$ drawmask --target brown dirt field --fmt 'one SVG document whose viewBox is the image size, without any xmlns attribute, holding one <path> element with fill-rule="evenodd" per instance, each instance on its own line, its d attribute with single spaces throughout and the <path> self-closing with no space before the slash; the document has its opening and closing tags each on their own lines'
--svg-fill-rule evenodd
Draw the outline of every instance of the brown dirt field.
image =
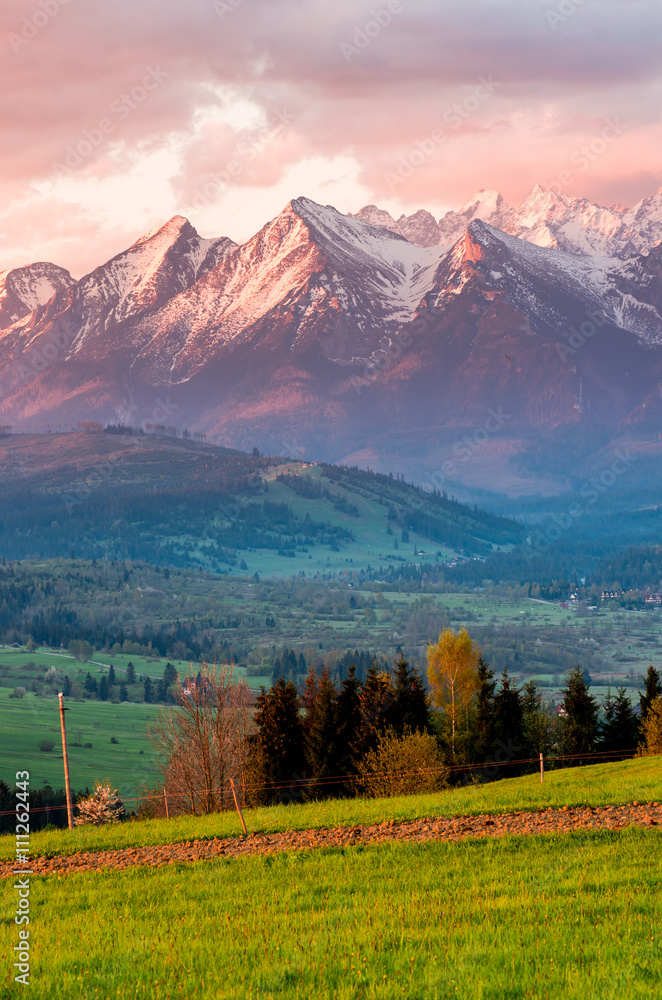
<svg viewBox="0 0 662 1000">
<path fill-rule="evenodd" d="M 509 834 L 532 835 L 603 829 L 619 830 L 627 826 L 654 827 L 662 824 L 662 803 L 633 803 L 627 805 L 598 807 L 566 807 L 542 811 L 426 819 L 410 821 L 265 834 L 250 834 L 246 837 L 235 837 L 97 852 L 80 852 L 69 856 L 35 857 L 27 867 L 36 875 L 62 874 L 149 865 L 156 866 L 215 858 L 275 853 L 283 851 L 384 843 L 392 841 L 422 842 L 435 840 L 456 841 L 466 838 L 497 837 Z M 0 863 L 0 877 L 10 877 L 16 867 L 14 862 Z"/>
</svg>

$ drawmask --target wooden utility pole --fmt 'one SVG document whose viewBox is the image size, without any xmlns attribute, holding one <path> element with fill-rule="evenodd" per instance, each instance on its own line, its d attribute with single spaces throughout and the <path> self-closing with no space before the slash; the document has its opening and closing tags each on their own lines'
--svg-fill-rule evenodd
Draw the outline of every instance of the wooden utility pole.
<svg viewBox="0 0 662 1000">
<path fill-rule="evenodd" d="M 230 783 L 233 795 L 236 808 L 242 823 L 243 831 L 246 836 L 248 832 L 245 821 L 240 807 L 238 801 L 237 797 L 233 778 L 230 778 Z"/>
<path fill-rule="evenodd" d="M 543 755 L 544 754 L 540 753 L 540 782 L 543 783 L 544 768 Z"/>
<path fill-rule="evenodd" d="M 167 791 L 165 787 L 163 791 L 165 806 L 166 818 L 169 819 L 169 812 L 167 795 Z"/>
<path fill-rule="evenodd" d="M 63 698 L 63 692 L 58 693 L 61 727 L 64 769 L 66 794 L 67 801 L 68 823 L 69 829 L 73 829 L 73 811 L 70 782 L 66 737 L 65 720 Z"/>
</svg>

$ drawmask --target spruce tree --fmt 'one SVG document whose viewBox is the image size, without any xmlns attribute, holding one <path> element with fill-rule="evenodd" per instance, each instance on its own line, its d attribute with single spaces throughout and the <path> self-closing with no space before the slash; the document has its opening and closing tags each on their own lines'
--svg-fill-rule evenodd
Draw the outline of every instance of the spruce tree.
<svg viewBox="0 0 662 1000">
<path fill-rule="evenodd" d="M 570 673 L 562 693 L 565 713 L 562 719 L 562 735 L 563 753 L 576 759 L 567 761 L 568 766 L 575 766 L 582 763 L 581 755 L 595 750 L 598 740 L 598 703 L 589 693 L 584 671 L 577 665 Z"/>
<path fill-rule="evenodd" d="M 302 714 L 302 724 L 304 733 L 306 738 L 314 725 L 317 702 L 319 679 L 314 667 L 311 665 L 300 693 L 299 698 L 299 703 Z"/>
<path fill-rule="evenodd" d="M 361 707 L 361 682 L 356 678 L 356 666 L 352 663 L 347 669 L 347 676 L 342 682 L 338 696 L 338 730 L 339 740 L 342 751 L 339 767 L 339 773 L 345 775 L 351 775 L 355 773 L 357 759 L 360 752 L 363 727 L 363 721 Z M 349 783 L 343 788 L 348 795 L 356 791 L 355 783 Z"/>
<path fill-rule="evenodd" d="M 120 686 L 119 696 L 120 698 L 120 702 L 128 702 L 128 693 L 126 685 L 123 682 Z"/>
<path fill-rule="evenodd" d="M 153 700 L 153 690 L 152 683 L 150 677 L 146 675 L 144 678 L 144 685 L 143 683 L 144 690 L 143 695 L 145 703 L 151 703 Z"/>
<path fill-rule="evenodd" d="M 172 663 L 168 662 L 167 661 L 164 671 L 163 679 L 166 685 L 169 686 L 177 682 L 178 678 L 178 673 L 176 669 Z"/>
<path fill-rule="evenodd" d="M 341 773 L 341 765 L 343 753 L 339 737 L 339 719 L 338 694 L 330 676 L 328 667 L 324 666 L 320 675 L 316 691 L 315 705 L 311 723 L 307 728 L 305 748 L 306 757 L 312 776 L 315 780 L 310 790 L 313 795 L 327 796 L 338 793 L 339 785 L 329 783 L 329 778 L 338 777 Z"/>
<path fill-rule="evenodd" d="M 105 675 L 103 675 L 99 683 L 98 688 L 98 695 L 101 700 L 104 701 L 108 700 L 109 694 L 109 686 L 108 677 Z"/>
<path fill-rule="evenodd" d="M 258 752 L 262 779 L 265 784 L 265 797 L 268 802 L 280 801 L 285 802 L 302 797 L 301 782 L 306 776 L 306 765 L 304 749 L 304 732 L 299 713 L 299 698 L 295 685 L 281 676 L 273 687 L 267 691 L 263 687 L 257 699 L 255 722 L 257 730 L 255 745 Z"/>
<path fill-rule="evenodd" d="M 108 674 L 108 683 L 110 687 L 114 686 L 116 683 L 116 679 L 114 667 L 111 663 Z"/>
<path fill-rule="evenodd" d="M 415 668 L 411 668 L 401 653 L 396 662 L 393 683 L 393 703 L 390 710 L 390 724 L 400 737 L 407 728 L 412 732 L 426 732 L 429 728 L 429 708 L 425 688 L 419 672 Z"/>
<path fill-rule="evenodd" d="M 494 699 L 495 709 L 495 725 L 498 749 L 501 751 L 500 760 L 516 759 L 524 754 L 524 712 L 521 692 L 512 684 L 506 667 L 503 669 L 501 680 L 501 686 Z M 513 775 L 521 770 L 508 767 L 508 774 Z"/>
<path fill-rule="evenodd" d="M 130 661 L 127 666 L 127 671 L 126 682 L 128 685 L 132 685 L 136 683 L 136 679 L 135 668 L 132 662 Z"/>
<path fill-rule="evenodd" d="M 494 752 L 496 741 L 495 696 L 496 682 L 494 678 L 494 672 L 480 655 L 478 662 L 478 672 L 479 688 L 476 696 L 474 722 L 474 744 L 473 753 L 474 759 L 481 762 L 491 760 Z"/>
<path fill-rule="evenodd" d="M 662 695 L 662 689 L 660 685 L 660 676 L 658 671 L 650 663 L 645 679 L 644 677 L 645 690 L 643 695 L 640 695 L 640 719 L 642 725 L 647 715 L 652 701 Z"/>
<path fill-rule="evenodd" d="M 357 749 L 359 756 L 376 746 L 378 733 L 383 732 L 389 724 L 394 699 L 392 682 L 389 674 L 378 670 L 377 665 L 373 660 L 368 670 L 365 681 L 361 688 L 360 695 L 362 726 Z"/>
<path fill-rule="evenodd" d="M 639 721 L 623 686 L 618 689 L 615 699 L 611 697 L 611 693 L 609 690 L 605 706 L 605 721 L 603 727 L 601 742 L 601 749 L 607 751 L 632 750 L 636 748 L 639 735 Z"/>
</svg>

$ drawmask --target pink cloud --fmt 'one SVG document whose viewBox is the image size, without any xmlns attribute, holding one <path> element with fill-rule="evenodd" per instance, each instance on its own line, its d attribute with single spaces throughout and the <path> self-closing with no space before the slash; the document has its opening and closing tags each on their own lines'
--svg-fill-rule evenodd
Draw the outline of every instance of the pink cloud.
<svg viewBox="0 0 662 1000">
<path fill-rule="evenodd" d="M 73 169 L 77 177 L 107 181 L 109 205 L 132 159 L 177 137 L 181 156 L 171 178 L 175 211 L 186 211 L 200 186 L 238 157 L 241 166 L 229 186 L 268 189 L 282 180 L 290 167 L 313 157 L 353 156 L 371 201 L 394 195 L 387 179 L 402 159 L 441 126 L 448 137 L 396 190 L 397 197 L 412 208 L 461 203 L 478 187 L 496 187 L 513 203 L 522 200 L 535 182 L 551 183 L 578 147 L 599 135 L 606 117 L 622 116 L 628 132 L 585 170 L 575 170 L 568 191 L 600 200 L 632 202 L 660 185 L 659 49 L 662 38 L 662 11 L 655 4 L 597 1 L 550 25 L 551 0 L 445 3 L 434 0 L 407 2 L 374 29 L 374 11 L 386 9 L 386 0 L 346 0 L 338 5 L 319 0 L 243 0 L 232 6 L 208 0 L 150 2 L 123 0 L 43 0 L 52 16 L 35 0 L 6 0 L 0 8 L 0 36 L 6 43 L 0 66 L 0 203 L 34 196 L 34 185 L 54 178 L 54 163 L 63 161 L 70 148 L 92 146 Z M 220 107 L 232 92 L 262 108 L 268 121 L 279 108 L 293 116 L 291 127 L 252 154 L 237 156 L 237 149 L 255 142 L 256 129 L 210 121 L 195 132 L 193 124 L 200 109 Z M 94 232 L 93 214 L 81 209 L 64 221 L 70 240 L 58 223 L 59 202 L 44 203 L 43 196 L 35 205 L 32 234 L 35 256 L 43 256 L 47 247 L 67 249 Z M 481 78 L 492 76 L 499 86 L 456 128 L 444 118 L 455 105 L 470 100 Z M 19 227 L 32 210 L 16 210 L 5 228 L 5 258 L 12 260 L 27 242 Z M 93 241 L 95 249 L 112 244 L 99 225 Z M 224 97 L 214 95 L 213 87 L 225 88 Z"/>
</svg>

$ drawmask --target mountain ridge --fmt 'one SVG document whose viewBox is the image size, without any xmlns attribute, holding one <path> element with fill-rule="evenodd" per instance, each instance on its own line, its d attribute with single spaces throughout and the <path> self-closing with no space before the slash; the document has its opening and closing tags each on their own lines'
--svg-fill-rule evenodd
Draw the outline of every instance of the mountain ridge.
<svg viewBox="0 0 662 1000">
<path fill-rule="evenodd" d="M 386 471 L 396 471 L 402 446 L 422 477 L 438 475 L 440 445 L 456 427 L 480 430 L 490 411 L 509 413 L 508 424 L 489 434 L 480 450 L 479 465 L 500 455 L 495 482 L 515 479 L 524 491 L 536 490 L 516 469 L 527 436 L 594 426 L 611 435 L 662 431 L 662 409 L 657 403 L 662 376 L 662 247 L 648 245 L 662 223 L 661 192 L 630 210 L 603 210 L 535 188 L 519 218 L 540 242 L 492 226 L 495 220 L 512 230 L 516 217 L 497 192 L 483 192 L 466 203 L 448 224 L 464 226 L 454 242 L 421 246 L 410 240 L 378 210 L 352 216 L 298 197 L 248 241 L 238 246 L 227 238 L 203 239 L 182 215 L 173 218 L 76 282 L 60 270 L 51 273 L 53 295 L 0 331 L 0 421 L 18 427 L 75 425 L 82 420 L 163 423 L 158 413 L 234 447 L 282 452 L 286 443 L 326 461 L 371 453 Z M 608 255 L 567 250 L 572 233 L 593 231 L 603 238 L 614 213 L 622 220 L 611 235 L 620 252 Z M 632 232 L 631 220 L 637 221 L 641 251 L 620 254 Z M 560 206 L 551 247 L 550 210 Z M 432 219 L 415 213 L 422 228 Z M 458 477 L 468 470 L 455 462 Z M 26 271 L 35 287 L 38 274 Z"/>
</svg>

